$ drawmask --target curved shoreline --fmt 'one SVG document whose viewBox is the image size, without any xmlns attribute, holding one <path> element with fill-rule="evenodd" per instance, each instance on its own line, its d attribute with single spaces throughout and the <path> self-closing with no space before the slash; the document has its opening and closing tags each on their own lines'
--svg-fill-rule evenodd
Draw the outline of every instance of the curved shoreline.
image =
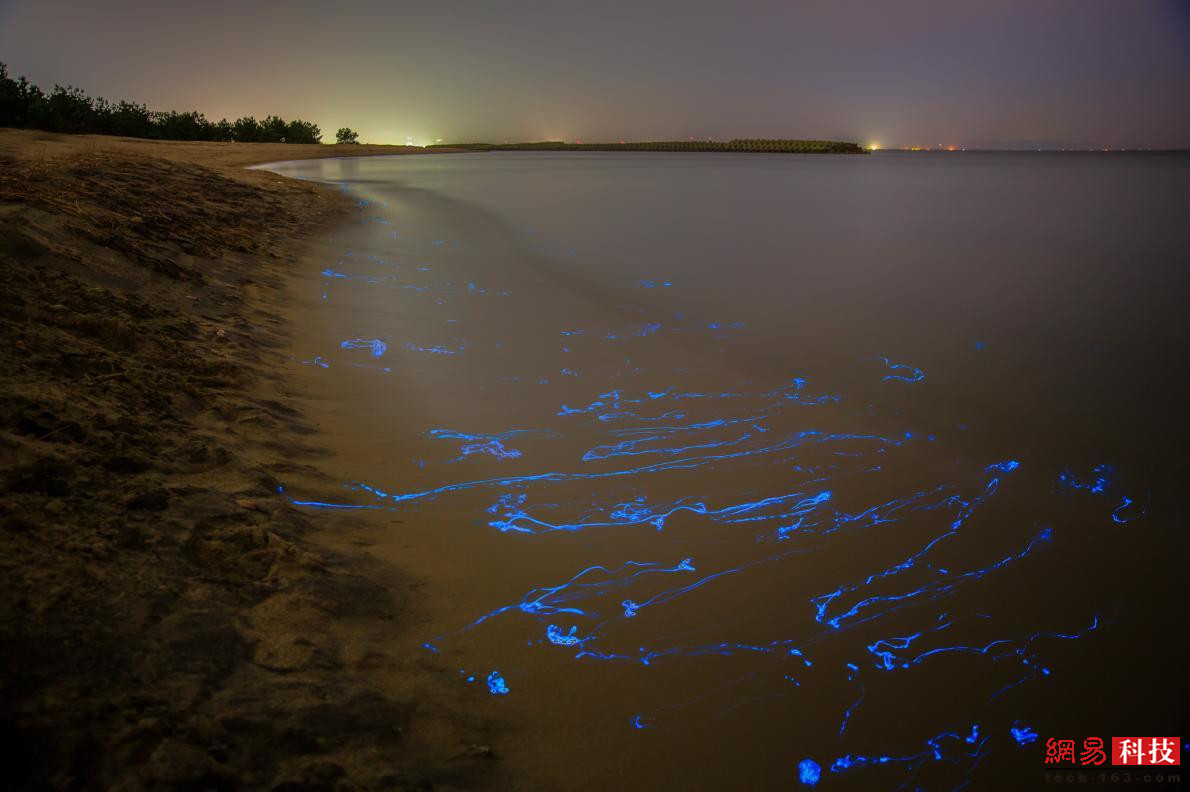
<svg viewBox="0 0 1190 792">
<path fill-rule="evenodd" d="M 16 787 L 77 788 L 201 786 L 215 788 L 462 785 L 482 784 L 487 754 L 468 742 L 479 730 L 456 721 L 444 743 L 441 727 L 419 728 L 434 679 L 371 639 L 400 625 L 411 583 L 394 570 L 326 549 L 316 538 L 351 516 L 304 516 L 278 493 L 278 478 L 320 481 L 315 432 L 278 375 L 288 332 L 282 309 L 291 265 L 315 234 L 345 220 L 352 203 L 334 190 L 239 166 L 281 154 L 292 159 L 327 155 L 327 146 L 165 143 L 0 130 L 0 256 L 10 280 L 0 312 L 5 338 L 0 442 L 5 446 L 0 526 L 5 572 L 2 585 L 3 715 L 11 750 L 1 769 Z M 374 156 L 371 147 L 350 147 L 349 155 Z M 394 676 L 419 692 L 400 691 Z"/>
</svg>

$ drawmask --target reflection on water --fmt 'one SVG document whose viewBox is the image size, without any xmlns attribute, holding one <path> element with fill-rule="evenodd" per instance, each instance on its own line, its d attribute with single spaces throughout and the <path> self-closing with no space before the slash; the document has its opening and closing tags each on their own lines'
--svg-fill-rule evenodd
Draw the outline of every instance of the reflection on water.
<svg viewBox="0 0 1190 792">
<path fill-rule="evenodd" d="M 325 433 L 345 482 L 339 497 L 294 502 L 400 514 L 400 527 L 379 529 L 377 551 L 431 581 L 423 650 L 476 690 L 475 707 L 504 724 L 509 786 L 579 788 L 962 787 L 970 783 L 1031 786 L 1042 779 L 1045 739 L 1174 732 L 1180 704 L 1177 557 L 1183 547 L 1176 466 L 1185 380 L 1184 253 L 1190 238 L 1176 208 L 1190 195 L 1186 157 L 1046 155 L 877 156 L 860 158 L 515 154 L 306 162 L 272 166 L 281 173 L 339 183 L 359 201 L 359 227 L 335 239 L 308 273 L 314 314 L 299 335 L 298 372 L 328 404 Z"/>
</svg>

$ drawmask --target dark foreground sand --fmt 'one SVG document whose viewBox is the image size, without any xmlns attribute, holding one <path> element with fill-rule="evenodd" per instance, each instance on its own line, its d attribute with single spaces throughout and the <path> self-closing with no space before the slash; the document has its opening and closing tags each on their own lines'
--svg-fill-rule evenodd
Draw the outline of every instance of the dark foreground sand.
<svg viewBox="0 0 1190 792">
<path fill-rule="evenodd" d="M 317 481 L 318 440 L 276 377 L 287 331 L 282 310 L 286 270 L 305 239 L 344 218 L 351 202 L 333 191 L 238 167 L 248 163 L 339 154 L 401 153 L 401 148 L 165 143 L 0 130 L 0 519 L 0 784 L 8 788 L 470 788 L 484 783 L 489 755 L 477 728 L 452 711 L 436 676 L 410 659 L 386 656 L 377 637 L 400 631 L 408 581 L 396 573 L 321 549 L 313 536 L 347 517 L 300 514 L 278 495 L 277 477 Z"/>
</svg>

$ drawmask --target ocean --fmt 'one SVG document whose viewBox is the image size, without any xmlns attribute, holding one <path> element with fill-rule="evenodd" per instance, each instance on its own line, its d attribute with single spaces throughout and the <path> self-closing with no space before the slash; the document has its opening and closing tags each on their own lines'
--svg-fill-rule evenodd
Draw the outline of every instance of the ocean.
<svg viewBox="0 0 1190 792">
<path fill-rule="evenodd" d="M 865 156 L 611 153 L 501 153 L 315 160 L 266 166 L 288 176 L 336 184 L 357 202 L 356 218 L 296 264 L 292 382 L 317 420 L 333 487 L 286 493 L 304 509 L 357 509 L 362 523 L 354 544 L 421 581 L 415 619 L 393 643 L 453 677 L 464 705 L 491 728 L 505 786 L 526 789 L 1029 788 L 1044 781 L 1047 740 L 1135 734 L 1175 734 L 1182 718 L 1185 527 L 1190 155 L 1135 153 L 886 153 Z"/>
</svg>

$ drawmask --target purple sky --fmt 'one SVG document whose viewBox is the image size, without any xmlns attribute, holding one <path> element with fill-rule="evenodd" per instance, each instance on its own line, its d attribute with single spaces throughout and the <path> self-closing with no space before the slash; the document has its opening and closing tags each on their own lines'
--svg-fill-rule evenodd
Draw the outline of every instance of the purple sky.
<svg viewBox="0 0 1190 792">
<path fill-rule="evenodd" d="M 832 138 L 894 145 L 1190 147 L 1190 0 L 902 0 L 728 1 L 514 0 L 344 0 L 329 2 L 255 0 L 184 2 L 165 0 L 0 0 L 0 61 L 43 86 L 70 82 L 94 95 L 142 101 L 157 109 L 198 109 L 215 119 L 248 114 L 298 116 L 318 122 L 326 133 L 347 124 L 373 142 L 554 139 L 587 140 L 761 137 Z"/>
</svg>

